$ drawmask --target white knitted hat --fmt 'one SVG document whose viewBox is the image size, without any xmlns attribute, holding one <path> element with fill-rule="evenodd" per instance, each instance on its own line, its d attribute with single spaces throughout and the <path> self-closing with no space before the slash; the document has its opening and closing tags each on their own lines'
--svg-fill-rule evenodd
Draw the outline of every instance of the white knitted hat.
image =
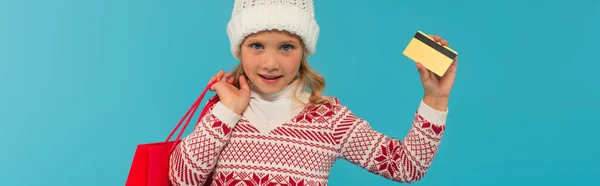
<svg viewBox="0 0 600 186">
<path fill-rule="evenodd" d="M 308 51 L 307 56 L 312 55 L 316 50 L 316 45 L 319 33 L 319 27 L 315 19 L 313 1 L 311 0 L 235 0 L 232 16 L 227 26 L 227 33 L 229 37 L 231 51 L 234 57 L 238 59 L 239 46 L 246 36 L 260 31 L 277 29 L 278 30 L 284 30 L 301 37 Z"/>
</svg>

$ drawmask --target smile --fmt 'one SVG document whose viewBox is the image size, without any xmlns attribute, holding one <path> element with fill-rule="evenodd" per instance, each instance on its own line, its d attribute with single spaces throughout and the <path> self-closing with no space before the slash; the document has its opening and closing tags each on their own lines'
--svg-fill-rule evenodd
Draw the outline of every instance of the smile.
<svg viewBox="0 0 600 186">
<path fill-rule="evenodd" d="M 263 75 L 261 75 L 259 74 L 259 75 L 263 81 L 264 82 L 267 84 L 274 84 L 278 82 L 283 76 L 280 75 L 280 76 Z"/>
</svg>

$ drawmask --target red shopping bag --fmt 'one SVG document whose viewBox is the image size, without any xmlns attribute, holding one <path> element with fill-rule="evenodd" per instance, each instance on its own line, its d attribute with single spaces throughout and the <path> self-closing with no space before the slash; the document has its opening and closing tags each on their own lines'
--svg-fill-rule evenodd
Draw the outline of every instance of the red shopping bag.
<svg viewBox="0 0 600 186">
<path fill-rule="evenodd" d="M 129 174 L 126 182 L 126 186 L 170 186 L 169 175 L 169 162 L 171 153 L 177 144 L 181 141 L 181 137 L 189 122 L 192 118 L 204 96 L 206 93 L 215 82 L 211 82 L 205 89 L 177 125 L 172 131 L 164 142 L 158 142 L 138 145 L 135 152 Z M 198 121 L 204 116 L 207 109 L 220 100 L 217 95 L 215 99 L 211 99 L 204 108 L 199 116 Z M 174 141 L 169 141 L 172 136 L 187 117 L 187 120 Z"/>
</svg>

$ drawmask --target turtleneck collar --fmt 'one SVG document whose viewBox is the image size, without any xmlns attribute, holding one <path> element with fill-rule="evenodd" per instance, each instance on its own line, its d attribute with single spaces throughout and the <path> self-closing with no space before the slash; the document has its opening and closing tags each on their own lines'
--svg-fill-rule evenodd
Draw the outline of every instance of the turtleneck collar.
<svg viewBox="0 0 600 186">
<path fill-rule="evenodd" d="M 296 85 L 299 85 L 299 87 L 297 91 L 296 90 L 296 95 L 300 96 L 304 90 L 303 89 L 302 85 L 298 78 L 295 78 L 290 84 L 286 85 L 283 89 L 276 93 L 272 94 L 267 94 L 262 92 L 256 87 L 250 84 L 251 88 L 251 99 L 259 99 L 269 101 L 275 101 L 275 100 L 291 98 L 293 92 Z"/>
</svg>

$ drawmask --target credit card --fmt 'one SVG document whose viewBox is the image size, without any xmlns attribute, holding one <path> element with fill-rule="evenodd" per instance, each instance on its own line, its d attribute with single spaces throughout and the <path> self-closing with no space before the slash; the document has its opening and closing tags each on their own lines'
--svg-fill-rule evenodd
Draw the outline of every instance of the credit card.
<svg viewBox="0 0 600 186">
<path fill-rule="evenodd" d="M 412 60 L 420 63 L 426 68 L 439 76 L 443 76 L 458 54 L 457 52 L 446 46 L 436 43 L 434 39 L 430 37 L 426 34 L 421 31 L 417 31 L 417 32 L 408 44 L 404 50 L 403 54 Z"/>
</svg>

